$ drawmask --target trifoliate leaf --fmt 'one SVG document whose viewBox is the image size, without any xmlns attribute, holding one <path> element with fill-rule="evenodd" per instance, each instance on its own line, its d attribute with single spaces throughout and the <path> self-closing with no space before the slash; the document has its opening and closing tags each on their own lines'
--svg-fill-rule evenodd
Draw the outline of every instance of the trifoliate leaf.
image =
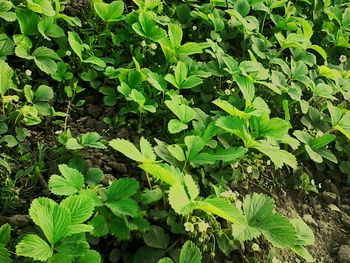
<svg viewBox="0 0 350 263">
<path fill-rule="evenodd" d="M 68 228 L 70 224 L 71 218 L 70 213 L 68 209 L 62 206 L 60 206 L 52 200 L 48 198 L 40 198 L 34 199 L 29 210 L 29 214 L 35 224 L 41 228 L 47 239 L 53 246 L 65 235 Z"/>
<path fill-rule="evenodd" d="M 188 160 L 190 161 L 195 158 L 196 155 L 204 148 L 205 144 L 201 137 L 192 135 L 190 136 L 186 136 L 184 140 L 185 144 L 187 147 L 186 155 L 187 159 Z"/>
<path fill-rule="evenodd" d="M 83 187 L 84 183 L 84 177 L 78 170 L 71 168 L 66 165 L 59 165 L 59 172 L 60 170 L 62 176 L 54 175 L 52 175 L 50 179 L 48 184 L 49 184 L 50 191 L 57 195 L 72 195 L 76 193 Z"/>
<path fill-rule="evenodd" d="M 98 2 L 94 2 L 94 8 L 98 16 L 105 22 L 112 22 L 119 21 L 123 18 L 122 16 L 124 9 L 124 5 L 123 1 L 114 1 L 110 3 Z"/>
<path fill-rule="evenodd" d="M 272 215 L 274 207 L 274 203 L 273 199 L 265 195 L 261 194 L 254 193 L 249 195 L 248 195 L 244 198 L 243 207 L 244 213 L 249 225 L 254 226 L 259 223 L 262 217 L 263 218 L 268 217 L 271 213 Z"/>
</svg>

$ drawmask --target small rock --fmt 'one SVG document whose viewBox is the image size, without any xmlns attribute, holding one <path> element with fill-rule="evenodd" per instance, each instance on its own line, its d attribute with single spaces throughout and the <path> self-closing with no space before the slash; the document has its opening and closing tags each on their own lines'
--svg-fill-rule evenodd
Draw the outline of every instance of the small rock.
<svg viewBox="0 0 350 263">
<path fill-rule="evenodd" d="M 93 104 L 88 104 L 87 106 L 87 110 L 90 115 L 95 118 L 99 117 L 102 111 L 102 110 L 101 106 L 100 106 Z"/>
<path fill-rule="evenodd" d="M 346 227 L 349 229 L 350 229 L 350 216 L 349 216 L 344 213 L 345 214 L 342 214 L 341 218 L 344 225 Z"/>
<path fill-rule="evenodd" d="M 116 179 L 113 175 L 109 174 L 105 174 L 102 182 L 104 186 L 108 186 L 110 183 L 111 182 L 115 180 Z"/>
<path fill-rule="evenodd" d="M 96 126 L 96 120 L 92 118 L 87 118 L 86 122 L 85 123 L 86 127 L 89 128 L 93 128 L 93 130 Z"/>
<path fill-rule="evenodd" d="M 309 225 L 316 227 L 318 226 L 317 222 L 314 220 L 310 214 L 305 214 L 303 217 L 303 219 L 305 222 L 306 223 Z"/>
<path fill-rule="evenodd" d="M 344 212 L 348 214 L 350 217 L 350 206 L 348 205 L 343 204 L 345 205 L 340 205 L 340 209 Z"/>
<path fill-rule="evenodd" d="M 331 204 L 334 203 L 337 198 L 337 195 L 335 193 L 329 192 L 323 192 L 322 195 L 324 200 L 327 204 Z"/>
<path fill-rule="evenodd" d="M 341 212 L 341 211 L 337 206 L 333 204 L 329 204 L 328 206 L 332 211 Z"/>
<path fill-rule="evenodd" d="M 339 196 L 340 195 L 339 191 L 337 187 L 334 183 L 330 183 L 329 185 L 330 191 L 334 193 Z"/>
<path fill-rule="evenodd" d="M 114 171 L 120 174 L 126 174 L 127 172 L 127 168 L 125 164 L 116 162 L 110 162 L 109 164 L 110 166 L 113 170 Z"/>
<path fill-rule="evenodd" d="M 350 245 L 342 245 L 339 250 L 338 255 L 339 263 L 350 263 Z"/>
</svg>

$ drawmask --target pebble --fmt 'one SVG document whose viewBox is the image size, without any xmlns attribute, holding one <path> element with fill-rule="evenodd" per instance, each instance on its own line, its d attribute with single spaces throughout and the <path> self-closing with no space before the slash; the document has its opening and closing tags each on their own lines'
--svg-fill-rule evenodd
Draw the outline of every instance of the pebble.
<svg viewBox="0 0 350 263">
<path fill-rule="evenodd" d="M 337 195 L 335 193 L 329 192 L 323 192 L 322 194 L 324 201 L 328 204 L 333 204 L 337 198 Z"/>
<path fill-rule="evenodd" d="M 303 219 L 305 222 L 306 223 L 309 225 L 316 227 L 318 226 L 317 222 L 314 220 L 310 214 L 305 214 L 303 217 Z"/>
<path fill-rule="evenodd" d="M 343 204 L 345 205 L 340 205 L 340 209 L 344 212 L 348 214 L 350 217 L 350 206 L 348 205 Z"/>
<path fill-rule="evenodd" d="M 338 255 L 338 257 L 339 263 L 350 263 L 350 245 L 342 245 L 339 250 Z"/>
<path fill-rule="evenodd" d="M 341 218 L 344 225 L 346 227 L 349 229 L 350 229 L 350 216 L 349 216 L 344 213 Z"/>
</svg>

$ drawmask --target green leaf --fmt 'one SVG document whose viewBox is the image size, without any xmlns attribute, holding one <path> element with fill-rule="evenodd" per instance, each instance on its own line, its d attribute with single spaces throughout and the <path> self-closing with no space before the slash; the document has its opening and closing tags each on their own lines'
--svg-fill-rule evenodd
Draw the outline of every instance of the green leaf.
<svg viewBox="0 0 350 263">
<path fill-rule="evenodd" d="M 65 145 L 68 150 L 77 150 L 85 148 L 80 144 L 79 144 L 77 139 L 75 138 L 69 138 L 66 143 Z"/>
<path fill-rule="evenodd" d="M 203 83 L 202 79 L 198 78 L 200 77 L 193 76 L 189 76 L 185 81 L 183 81 L 180 87 L 182 89 L 190 89 L 195 87 Z"/>
<path fill-rule="evenodd" d="M 172 259 L 168 258 L 164 258 L 160 259 L 157 263 L 174 263 L 174 261 Z"/>
<path fill-rule="evenodd" d="M 37 66 L 44 72 L 48 74 L 52 74 L 56 72 L 57 70 L 57 65 L 54 60 L 60 60 L 60 57 L 53 50 L 43 46 L 41 46 L 34 50 L 33 54 L 32 55 Z"/>
<path fill-rule="evenodd" d="M 159 201 L 163 196 L 163 192 L 160 188 L 156 188 L 151 190 L 149 189 L 145 189 L 143 193 L 141 195 L 140 199 L 143 204 L 150 204 Z"/>
<path fill-rule="evenodd" d="M 123 1 L 114 1 L 110 3 L 98 2 L 94 2 L 94 8 L 96 12 L 101 19 L 106 22 L 112 22 L 119 21 L 123 19 L 122 15 L 124 10 L 124 5 Z"/>
<path fill-rule="evenodd" d="M 63 176 L 53 175 L 51 176 L 48 184 L 51 192 L 52 192 L 57 195 L 72 195 L 78 192 L 83 187 L 84 183 L 84 177 L 78 170 L 71 168 L 66 165 L 59 165 L 59 169 L 62 175 Z"/>
<path fill-rule="evenodd" d="M 129 198 L 122 198 L 115 201 L 108 201 L 105 203 L 108 208 L 110 208 L 113 213 L 117 215 L 127 215 L 132 217 L 136 217 L 138 214 L 138 208 L 137 203 L 133 200 Z"/>
<path fill-rule="evenodd" d="M 17 255 L 22 256 L 33 258 L 34 260 L 45 261 L 49 259 L 53 254 L 53 251 L 51 247 L 42 239 L 39 236 L 32 234 L 25 236 L 19 243 L 16 247 L 16 251 Z"/>
<path fill-rule="evenodd" d="M 2 245 L 0 243 L 0 262 L 5 263 L 12 263 L 12 260 L 11 260 L 9 251 Z"/>
<path fill-rule="evenodd" d="M 159 164 L 148 163 L 144 163 L 139 166 L 139 167 L 148 173 L 154 176 L 158 179 L 170 185 L 175 185 L 179 183 L 180 181 L 179 175 L 179 171 L 174 168 L 170 168 L 170 166 L 161 165 Z"/>
<path fill-rule="evenodd" d="M 195 110 L 192 108 L 188 106 L 183 104 L 179 104 L 179 103 L 173 100 L 169 100 L 165 101 L 166 106 L 179 118 L 181 122 L 185 124 L 189 122 L 194 119 L 197 115 Z"/>
<path fill-rule="evenodd" d="M 102 262 L 101 256 L 100 255 L 97 251 L 88 249 L 86 252 L 83 253 L 85 254 L 79 257 L 78 258 L 76 262 L 79 263 L 90 263 L 88 262 L 98 263 Z"/>
<path fill-rule="evenodd" d="M 188 125 L 177 119 L 173 119 L 169 121 L 168 125 L 168 129 L 171 134 L 175 134 L 187 129 L 188 129 Z"/>
<path fill-rule="evenodd" d="M 182 28 L 177 24 L 169 24 L 168 27 L 168 32 L 171 45 L 175 48 L 180 46 L 181 44 L 182 39 L 183 35 Z"/>
<path fill-rule="evenodd" d="M 71 219 L 70 215 L 69 210 L 64 207 L 60 206 L 50 199 L 41 197 L 34 200 L 33 201 L 29 210 L 29 214 L 35 224 L 41 228 L 47 239 L 53 246 L 65 235 L 68 228 L 70 224 Z"/>
<path fill-rule="evenodd" d="M 191 135 L 193 136 L 186 136 L 184 140 L 185 144 L 187 147 L 186 155 L 187 159 L 191 161 L 193 159 L 194 159 L 197 154 L 204 148 L 205 144 L 201 137 Z"/>
<path fill-rule="evenodd" d="M 197 43 L 192 42 L 188 42 L 181 46 L 180 46 L 176 49 L 176 53 L 177 55 L 188 56 L 193 54 L 197 54 L 202 53 L 203 47 Z"/>
<path fill-rule="evenodd" d="M 138 17 L 139 22 L 134 23 L 132 26 L 135 32 L 142 36 L 150 39 L 154 41 L 157 41 L 165 37 L 166 35 L 165 31 L 157 26 L 152 16 L 149 12 L 141 12 L 139 15 L 139 19 Z"/>
<path fill-rule="evenodd" d="M 62 28 L 57 25 L 52 17 L 43 17 L 38 24 L 38 29 L 41 35 L 46 39 L 50 41 L 51 41 L 50 37 L 57 38 L 63 37 L 66 35 L 65 34 Z"/>
<path fill-rule="evenodd" d="M 201 263 L 202 257 L 202 255 L 198 247 L 191 241 L 186 241 L 181 250 L 180 255 L 179 263 Z"/>
<path fill-rule="evenodd" d="M 56 13 L 53 8 L 50 0 L 27 0 L 27 7 L 31 10 L 37 13 L 42 14 L 48 16 L 54 16 Z"/>
<path fill-rule="evenodd" d="M 309 156 L 314 162 L 318 163 L 322 163 L 323 159 L 322 160 L 322 156 L 321 156 L 316 152 L 308 145 L 305 145 L 305 149 Z"/>
<path fill-rule="evenodd" d="M 305 246 L 314 244 L 315 240 L 314 234 L 312 230 L 303 220 L 299 219 L 293 219 L 289 221 L 293 226 L 296 231 L 297 239 L 297 245 L 301 246 Z"/>
<path fill-rule="evenodd" d="M 78 57 L 79 57 L 81 61 L 82 59 L 83 43 L 81 39 L 77 33 L 75 32 L 68 32 L 68 41 L 72 49 Z"/>
<path fill-rule="evenodd" d="M 146 159 L 151 161 L 155 161 L 156 160 L 156 156 L 150 143 L 143 137 L 141 137 L 140 142 L 140 149 L 142 154 L 145 158 Z"/>
<path fill-rule="evenodd" d="M 16 10 L 16 14 L 19 24 L 22 35 L 23 34 L 27 36 L 32 35 L 36 35 L 38 32 L 37 26 L 39 22 L 39 16 L 35 13 L 31 11 L 28 9 L 23 9 L 19 8 L 17 9 Z"/>
<path fill-rule="evenodd" d="M 266 142 L 260 140 L 259 145 L 253 147 L 268 156 L 275 165 L 277 168 L 281 168 L 285 164 L 293 168 L 294 170 L 297 166 L 297 161 L 294 155 L 284 150 L 279 149 L 279 147 L 271 145 Z"/>
<path fill-rule="evenodd" d="M 82 195 L 75 195 L 67 198 L 62 201 L 60 205 L 68 209 L 71 215 L 71 219 L 70 223 L 73 224 L 80 224 L 90 218 L 94 210 L 94 203 L 92 199 L 90 197 Z"/>
<path fill-rule="evenodd" d="M 234 79 L 238 85 L 239 88 L 243 95 L 244 99 L 245 99 L 247 104 L 250 105 L 252 102 L 255 96 L 255 89 L 253 84 L 247 77 L 241 76 L 235 76 Z"/>
<path fill-rule="evenodd" d="M 193 201 L 199 196 L 199 188 L 198 186 L 191 175 L 187 174 L 184 177 L 184 183 L 186 187 L 186 190 L 192 202 Z"/>
<path fill-rule="evenodd" d="M 54 95 L 52 88 L 45 85 L 40 85 L 38 89 L 35 92 L 35 102 L 48 102 L 53 99 Z"/>
<path fill-rule="evenodd" d="M 13 7 L 13 5 L 11 1 L 0 1 L 0 17 L 8 22 L 12 22 L 16 20 L 16 14 L 13 12 L 8 11 L 11 10 Z"/>
<path fill-rule="evenodd" d="M 244 17 L 244 16 L 248 15 L 248 14 L 250 11 L 250 5 L 248 1 L 246 0 L 238 0 L 233 3 L 235 3 L 234 6 L 237 11 Z"/>
<path fill-rule="evenodd" d="M 140 151 L 130 142 L 128 140 L 122 139 L 114 139 L 109 142 L 109 146 L 116 150 L 120 152 L 127 157 L 133 160 L 138 162 L 142 162 L 144 161 L 144 157 Z"/>
<path fill-rule="evenodd" d="M 2 245 L 6 246 L 10 240 L 11 228 L 12 227 L 8 224 L 3 224 L 0 228 L 0 245 Z"/>
<path fill-rule="evenodd" d="M 232 223 L 237 224 L 245 224 L 246 220 L 239 210 L 233 205 L 223 199 L 219 198 L 208 198 L 204 200 L 196 202 L 196 207 L 194 208 L 202 210 L 210 214 L 216 215 Z"/>
<path fill-rule="evenodd" d="M 102 143 L 100 142 L 101 136 L 96 132 L 89 132 L 80 136 L 78 140 L 79 144 L 80 144 L 85 147 L 88 147 L 100 149 L 104 149 L 107 147 Z"/>
<path fill-rule="evenodd" d="M 221 117 L 216 121 L 216 125 L 221 128 L 229 132 L 230 133 L 234 134 L 239 137 L 244 141 L 245 145 L 247 145 L 251 139 L 251 137 L 249 133 L 248 132 L 245 120 L 242 119 L 236 116 L 223 116 L 225 117 Z"/>
<path fill-rule="evenodd" d="M 110 229 L 111 234 L 112 234 L 120 240 L 125 240 L 130 238 L 130 232 L 126 223 L 124 219 L 117 217 L 115 217 L 111 220 Z"/>
<path fill-rule="evenodd" d="M 150 72 L 149 71 L 147 80 L 153 87 L 162 92 L 165 92 L 167 88 L 167 83 L 164 78 L 159 74 L 154 72 Z"/>
<path fill-rule="evenodd" d="M 0 95 L 3 96 L 4 96 L 7 91 L 8 90 L 10 85 L 12 82 L 11 78 L 13 77 L 14 73 L 13 69 L 4 61 L 2 60 L 0 60 L 0 73 L 1 71 L 0 78 Z"/>
<path fill-rule="evenodd" d="M 246 218 L 249 224 L 250 225 L 254 226 L 258 224 L 261 219 L 266 217 L 273 213 L 274 206 L 274 202 L 273 199 L 265 195 L 261 194 L 253 193 L 254 194 L 247 195 L 244 200 L 243 205 L 243 210 Z"/>
<path fill-rule="evenodd" d="M 188 196 L 188 195 L 185 189 L 182 185 L 177 185 L 170 187 L 168 198 L 169 202 L 169 203 L 174 210 L 177 214 L 186 215 L 190 212 L 192 207 L 191 208 L 192 203 Z"/>
<path fill-rule="evenodd" d="M 143 238 L 146 244 L 149 246 L 154 248 L 165 249 L 168 247 L 169 243 L 169 236 L 164 232 L 163 228 L 153 225 L 155 226 L 151 226 L 151 228 L 143 234 Z"/>
<path fill-rule="evenodd" d="M 108 201 L 112 201 L 117 200 L 119 199 L 133 196 L 137 192 L 139 188 L 139 184 L 138 181 L 132 178 L 120 178 L 122 179 L 115 180 L 109 187 L 106 193 L 107 199 L 108 197 Z"/>
<path fill-rule="evenodd" d="M 85 182 L 88 184 L 97 184 L 103 180 L 104 176 L 104 174 L 102 170 L 98 168 L 89 168 L 85 176 Z"/>
<path fill-rule="evenodd" d="M 4 34 L 0 34 L 0 57 L 5 57 L 9 55 L 12 55 L 13 53 L 14 48 L 14 44 L 12 40 L 7 35 L 3 33 Z M 1 17 L 1 12 L 0 15 Z"/>
<path fill-rule="evenodd" d="M 277 247 L 283 248 L 293 246 L 297 242 L 296 235 L 296 231 L 288 220 L 288 219 L 280 215 L 273 214 L 261 221 L 257 227 L 259 228 L 267 240 Z"/>
<path fill-rule="evenodd" d="M 106 63 L 100 58 L 95 56 L 91 56 L 86 59 L 82 61 L 85 63 L 87 63 L 95 65 L 103 68 L 106 67 Z"/>
<path fill-rule="evenodd" d="M 93 226 L 94 229 L 93 230 L 91 234 L 94 236 L 99 237 L 106 236 L 109 232 L 108 222 L 106 220 L 102 215 L 98 214 L 94 216 L 94 218 L 88 223 Z"/>
</svg>

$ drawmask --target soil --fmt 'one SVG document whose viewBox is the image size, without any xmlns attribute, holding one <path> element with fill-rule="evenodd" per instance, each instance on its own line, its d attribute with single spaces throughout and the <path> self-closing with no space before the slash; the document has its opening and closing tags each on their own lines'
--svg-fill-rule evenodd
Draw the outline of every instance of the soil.
<svg viewBox="0 0 350 263">
<path fill-rule="evenodd" d="M 313 176 L 316 182 L 323 184 L 319 194 L 292 189 L 290 184 L 270 184 L 270 181 L 266 181 L 266 188 L 270 194 L 275 199 L 278 211 L 290 218 L 301 218 L 313 229 L 316 240 L 314 246 L 307 246 L 310 252 L 318 262 L 331 263 L 335 262 L 342 263 L 350 262 L 350 187 L 343 182 L 345 176 L 337 173 L 326 173 L 315 172 Z M 94 131 L 100 133 L 104 139 L 123 138 L 137 142 L 140 136 L 135 129 L 137 120 L 130 125 L 119 128 L 107 126 L 102 120 L 104 116 L 112 116 L 116 113 L 112 109 L 102 110 L 100 106 L 90 102 L 85 108 L 87 112 L 79 110 L 73 110 L 68 121 L 68 126 L 74 135 Z M 91 166 L 101 168 L 105 174 L 105 184 L 117 178 L 130 176 L 142 181 L 147 182 L 135 165 L 127 159 L 114 151 L 106 150 L 87 149 L 80 156 L 85 158 Z M 8 211 L 0 216 L 0 224 L 8 222 L 14 226 L 18 233 L 26 232 L 31 223 L 26 213 L 31 200 L 44 194 L 42 185 L 38 184 L 30 186 L 37 189 L 29 194 L 24 190 L 19 194 L 23 205 L 16 210 Z M 246 251 L 234 253 L 231 259 L 219 256 L 214 260 L 209 260 L 205 262 L 223 262 L 227 263 L 250 262 L 268 262 L 267 257 L 270 248 L 263 240 L 257 241 L 262 249 L 261 252 Z M 115 260 L 115 254 L 119 255 L 125 248 L 121 248 L 119 244 L 110 238 L 99 240 L 91 238 L 91 242 L 98 249 L 103 243 L 103 251 L 107 262 L 123 262 Z M 60 127 L 52 128 L 43 126 L 32 132 L 36 136 L 35 140 L 40 140 L 52 148 L 56 144 L 55 133 Z M 280 260 L 272 262 L 304 262 L 292 252 L 278 250 L 277 258 Z M 54 162 L 56 155 L 50 151 L 47 156 L 47 168 L 44 176 L 45 180 L 56 171 L 58 163 Z M 257 179 L 250 183 L 238 186 L 245 191 L 250 192 L 254 191 L 267 193 L 261 188 L 256 186 L 262 183 Z M 143 131 L 142 134 L 148 134 L 160 139 L 163 133 L 159 124 L 148 124 L 147 127 L 152 127 L 147 131 Z M 288 175 L 280 173 L 284 181 L 288 181 Z M 113 261 L 107 260 L 112 255 Z"/>
</svg>

